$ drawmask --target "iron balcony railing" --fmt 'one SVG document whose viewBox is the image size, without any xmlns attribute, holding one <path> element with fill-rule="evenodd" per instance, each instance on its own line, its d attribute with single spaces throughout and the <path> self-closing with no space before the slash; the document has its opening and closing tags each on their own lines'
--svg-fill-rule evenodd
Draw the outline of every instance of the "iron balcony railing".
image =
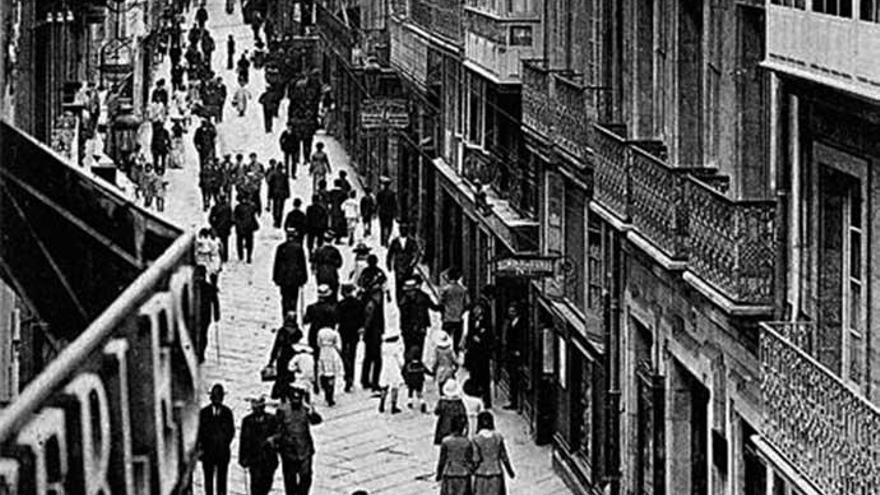
<svg viewBox="0 0 880 495">
<path fill-rule="evenodd" d="M 777 246 L 776 232 L 777 222 L 776 205 L 774 201 L 730 199 L 721 192 L 727 187 L 724 178 L 706 169 L 673 167 L 656 152 L 649 152 L 652 143 L 629 142 L 606 126 L 595 125 L 591 136 L 595 179 L 594 200 L 635 230 L 670 259 L 686 262 L 687 269 L 737 304 L 772 305 L 775 278 L 774 263 Z"/>
<path fill-rule="evenodd" d="M 880 493 L 880 409 L 818 361 L 815 356 L 815 325 L 805 322 L 789 323 L 762 323 L 760 330 L 761 390 L 763 404 L 763 424 L 760 432 L 764 439 L 800 473 L 814 485 L 818 492 L 829 495 L 874 495 Z"/>
<path fill-rule="evenodd" d="M 548 69 L 546 60 L 522 60 L 521 73 L 523 100 L 523 122 L 536 133 L 565 152 L 585 162 L 590 154 L 590 139 L 591 127 L 597 118 L 596 91 L 585 86 L 577 75 Z"/>
<path fill-rule="evenodd" d="M 411 0 L 410 19 L 427 30 L 458 44 L 463 43 L 463 29 L 462 4 L 454 0 Z"/>
</svg>

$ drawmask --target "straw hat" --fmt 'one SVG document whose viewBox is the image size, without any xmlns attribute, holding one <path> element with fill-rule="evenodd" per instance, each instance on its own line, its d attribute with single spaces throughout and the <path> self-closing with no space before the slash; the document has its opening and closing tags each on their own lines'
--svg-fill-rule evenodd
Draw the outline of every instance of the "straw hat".
<svg viewBox="0 0 880 495">
<path fill-rule="evenodd" d="M 359 254 L 365 254 L 370 252 L 371 248 L 368 246 L 362 241 L 357 244 L 353 250 L 354 253 Z"/>
<path fill-rule="evenodd" d="M 325 297 L 329 297 L 333 294 L 328 284 L 320 284 L 317 288 L 317 296 L 320 298 Z"/>
<path fill-rule="evenodd" d="M 454 378 L 450 378 L 443 384 L 443 393 L 445 397 L 451 398 L 455 398 L 460 396 L 460 387 L 458 381 Z"/>
<path fill-rule="evenodd" d="M 452 346 L 452 341 L 449 335 L 444 331 L 439 331 L 436 335 L 435 339 L 435 343 L 437 347 L 444 348 Z"/>
</svg>

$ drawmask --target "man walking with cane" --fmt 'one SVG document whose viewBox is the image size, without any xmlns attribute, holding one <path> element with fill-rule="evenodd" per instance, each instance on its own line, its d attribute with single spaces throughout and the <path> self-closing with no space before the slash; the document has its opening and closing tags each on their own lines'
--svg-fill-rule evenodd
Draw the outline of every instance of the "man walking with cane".
<svg viewBox="0 0 880 495">
<path fill-rule="evenodd" d="M 252 412 L 242 420 L 239 447 L 239 463 L 246 471 L 249 476 L 249 483 L 250 495 L 268 495 L 272 487 L 275 472 L 279 463 L 277 454 L 270 444 L 270 439 L 277 431 L 277 425 L 276 418 L 265 412 L 266 399 L 264 395 L 251 400 Z"/>
</svg>

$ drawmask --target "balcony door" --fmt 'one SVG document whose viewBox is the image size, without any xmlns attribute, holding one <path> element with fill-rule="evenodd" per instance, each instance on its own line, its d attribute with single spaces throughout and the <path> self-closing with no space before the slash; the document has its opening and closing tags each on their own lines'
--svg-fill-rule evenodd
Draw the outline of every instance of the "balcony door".
<svg viewBox="0 0 880 495">
<path fill-rule="evenodd" d="M 865 223 L 867 166 L 865 161 L 835 149 L 816 143 L 814 147 L 814 162 L 817 172 L 819 236 L 818 243 L 818 309 L 819 332 L 816 349 L 821 362 L 833 370 L 838 371 L 844 380 L 856 386 L 861 383 L 864 372 L 864 333 L 866 322 L 866 236 L 864 230 Z"/>
</svg>

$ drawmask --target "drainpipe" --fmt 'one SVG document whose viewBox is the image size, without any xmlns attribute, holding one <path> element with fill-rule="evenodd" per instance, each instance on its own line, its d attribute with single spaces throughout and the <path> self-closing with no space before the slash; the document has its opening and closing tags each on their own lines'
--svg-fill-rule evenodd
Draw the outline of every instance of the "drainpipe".
<svg viewBox="0 0 880 495">
<path fill-rule="evenodd" d="M 620 383 L 620 330 L 622 282 L 621 278 L 623 258 L 620 240 L 621 232 L 612 231 L 608 234 L 612 253 L 612 265 L 606 276 L 606 290 L 603 296 L 603 317 L 605 329 L 606 350 L 607 356 L 606 364 L 607 368 L 606 374 L 608 387 L 607 394 L 607 433 L 606 442 L 607 449 L 605 476 L 609 483 L 611 495 L 620 495 L 621 468 L 620 463 L 620 408 L 621 396 Z"/>
</svg>

